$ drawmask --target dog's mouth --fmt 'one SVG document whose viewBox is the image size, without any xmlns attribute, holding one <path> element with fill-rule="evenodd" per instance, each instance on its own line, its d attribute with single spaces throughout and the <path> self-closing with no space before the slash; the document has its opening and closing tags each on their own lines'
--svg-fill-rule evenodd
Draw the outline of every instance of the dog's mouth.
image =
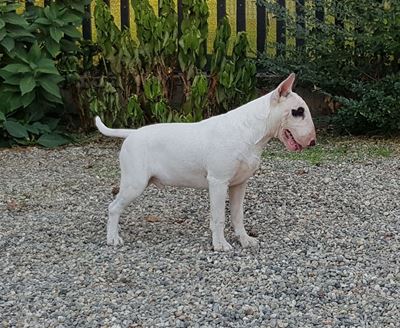
<svg viewBox="0 0 400 328">
<path fill-rule="evenodd" d="M 303 148 L 295 139 L 290 130 L 286 129 L 283 132 L 285 142 L 284 142 L 288 150 L 293 151 L 301 151 Z"/>
</svg>

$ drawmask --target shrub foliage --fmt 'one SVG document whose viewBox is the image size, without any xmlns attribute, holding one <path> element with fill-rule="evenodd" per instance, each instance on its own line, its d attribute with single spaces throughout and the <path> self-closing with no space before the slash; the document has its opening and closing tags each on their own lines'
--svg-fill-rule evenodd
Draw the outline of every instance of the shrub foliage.
<svg viewBox="0 0 400 328">
<path fill-rule="evenodd" d="M 399 131 L 399 127 L 393 120 L 400 121 L 400 94 L 395 91 L 400 79 L 399 69 L 400 65 L 400 2 L 392 0 L 383 1 L 353 0 L 316 1 L 303 7 L 304 20 L 296 22 L 294 17 L 271 0 L 259 0 L 268 10 L 274 12 L 278 18 L 285 21 L 288 35 L 305 40 L 303 47 L 279 46 L 284 53 L 276 58 L 266 55 L 259 61 L 260 67 L 272 77 L 281 76 L 293 70 L 299 72 L 302 83 L 333 97 L 339 104 L 334 121 L 339 129 L 355 132 Z M 325 21 L 319 21 L 314 13 L 321 7 L 325 14 Z"/>
<path fill-rule="evenodd" d="M 17 0 L 5 0 L 0 3 L 0 143 L 7 144 L 15 142 L 22 144 L 38 143 L 48 147 L 60 145 L 68 141 L 58 131 L 57 127 L 63 111 L 63 102 L 59 86 L 70 79 L 66 65 L 78 50 L 77 43 L 81 36 L 78 28 L 81 23 L 84 7 L 84 1 L 53 1 L 44 8 L 33 6 L 29 7 L 21 15 L 16 12 L 20 5 Z"/>
</svg>

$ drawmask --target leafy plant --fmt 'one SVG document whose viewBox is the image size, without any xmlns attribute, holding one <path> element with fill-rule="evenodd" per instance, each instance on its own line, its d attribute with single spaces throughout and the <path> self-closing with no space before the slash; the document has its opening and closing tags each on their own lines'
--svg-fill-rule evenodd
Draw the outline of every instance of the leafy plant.
<svg viewBox="0 0 400 328">
<path fill-rule="evenodd" d="M 69 63 L 68 80 L 77 77 L 72 64 L 77 48 L 75 44 L 80 37 L 79 27 L 81 20 L 81 16 L 77 15 L 87 1 L 53 1 L 46 7 L 29 6 L 23 14 L 15 13 L 21 4 L 15 0 L 8 0 L 0 2 L 0 47 L 2 54 L 0 61 L 0 110 L 1 114 L 0 137 L 4 139 L 3 144 L 17 142 L 23 144 L 38 143 L 47 147 L 56 146 L 68 142 L 58 131 L 58 125 L 62 113 L 63 101 L 60 91 L 60 85 L 65 80 L 58 70 L 63 68 L 64 63 Z M 57 61 L 62 57 L 65 61 Z"/>
<path fill-rule="evenodd" d="M 198 70 L 202 70 L 205 66 L 207 62 L 206 51 L 206 44 L 208 33 L 207 19 L 209 15 L 207 3 L 205 0 L 182 0 L 182 11 L 183 19 L 181 25 L 182 34 L 179 40 L 179 48 L 178 59 L 181 71 L 182 71 L 182 78 L 184 85 L 184 90 L 186 97 L 189 95 L 191 82 L 196 74 Z"/>
<path fill-rule="evenodd" d="M 1 100 L 8 105 L 8 113 L 21 108 L 26 108 L 34 102 L 39 105 L 34 114 L 37 116 L 43 116 L 44 113 L 38 113 L 38 111 L 43 110 L 43 102 L 50 106 L 57 103 L 62 103 L 61 95 L 58 85 L 63 79 L 57 70 L 53 61 L 46 56 L 41 49 L 36 41 L 28 52 L 21 50 L 16 53 L 13 63 L 6 66 L 0 69 L 0 76 L 4 80 L 1 89 Z"/>
<path fill-rule="evenodd" d="M 205 109 L 209 107 L 207 106 L 208 98 L 207 100 L 208 86 L 208 81 L 206 76 L 204 73 L 200 73 L 194 77 L 189 98 L 186 104 L 184 104 L 184 110 L 186 121 L 195 122 L 202 120 L 204 116 Z M 210 113 L 207 114 L 210 116 Z"/>
<path fill-rule="evenodd" d="M 168 106 L 163 96 L 162 89 L 162 85 L 158 79 L 154 76 L 150 76 L 144 83 L 144 95 L 149 104 L 151 114 L 154 120 L 164 123 L 172 121 L 173 115 L 172 111 L 168 111 Z"/>
<path fill-rule="evenodd" d="M 226 111 L 236 105 L 248 102 L 250 100 L 255 96 L 255 87 L 256 67 L 254 62 L 246 58 L 246 52 L 248 48 L 248 40 L 245 32 L 238 32 L 233 48 L 232 58 L 224 60 L 218 73 L 218 82 L 216 92 L 216 98 L 217 104 L 221 106 Z"/>
<path fill-rule="evenodd" d="M 137 43 L 132 40 L 128 31 L 118 29 L 108 7 L 101 0 L 97 0 L 95 11 L 95 20 L 99 53 L 98 64 L 85 71 L 78 85 L 76 94 L 80 94 L 81 116 L 88 119 L 94 115 L 100 115 L 108 125 L 117 126 L 141 125 L 156 122 L 189 122 L 198 121 L 219 112 L 216 107 L 222 107 L 226 110 L 251 98 L 254 93 L 254 84 L 255 78 L 254 63 L 245 59 L 248 43 L 245 34 L 239 36 L 234 46 L 233 58 L 228 57 L 225 43 L 230 37 L 230 27 L 227 19 L 224 20 L 223 30 L 219 31 L 218 54 L 210 60 L 213 66 L 210 79 L 204 70 L 207 61 L 206 50 L 208 8 L 205 0 L 183 1 L 184 18 L 181 25 L 181 35 L 178 42 L 178 20 L 173 0 L 160 1 L 159 16 L 155 14 L 148 0 L 132 0 L 137 28 Z M 219 103 L 215 93 L 218 87 L 220 93 L 229 92 L 229 96 Z M 229 78 L 234 77 L 233 83 L 229 84 L 220 81 L 227 78 L 222 76 L 227 70 L 230 74 Z M 183 97 L 177 96 L 183 84 Z M 83 62 L 91 62 L 83 59 Z"/>
<path fill-rule="evenodd" d="M 392 117 L 394 113 L 388 114 L 389 107 L 393 105 L 391 98 L 385 97 L 393 88 L 388 81 L 393 81 L 392 77 L 385 78 L 393 74 L 398 75 L 400 67 L 400 43 L 396 41 L 400 38 L 400 2 L 391 0 L 385 1 L 354 0 L 332 1 L 324 1 L 323 6 L 325 17 L 333 17 L 335 21 L 329 20 L 320 21 L 316 17 L 315 12 L 322 2 L 309 3 L 301 8 L 305 14 L 301 24 L 296 24 L 295 18 L 286 10 L 274 1 L 270 0 L 259 0 L 258 3 L 263 5 L 279 19 L 285 21 L 287 35 L 305 40 L 304 45 L 299 47 L 293 47 L 289 45 L 278 45 L 278 48 L 286 51 L 276 57 L 270 55 L 270 52 L 265 53 L 259 62 L 259 68 L 265 72 L 270 78 L 267 83 L 274 79 L 279 79 L 291 71 L 299 72 L 300 83 L 339 101 L 339 109 L 334 114 L 339 116 L 334 121 L 339 129 L 349 131 L 368 132 L 371 128 L 383 131 L 393 130 Z M 388 103 L 377 102 L 367 97 L 368 93 L 381 98 Z M 383 93 L 383 84 L 389 90 Z M 275 44 L 268 44 L 268 48 L 275 47 Z"/>
<path fill-rule="evenodd" d="M 126 109 L 133 91 L 140 92 L 140 87 L 142 83 L 141 78 L 141 63 L 138 50 L 136 44 L 132 39 L 129 30 L 120 31 L 116 25 L 112 16 L 109 10 L 101 0 L 97 0 L 97 4 L 95 10 L 95 21 L 98 33 L 97 38 L 105 63 L 106 78 L 110 81 L 116 79 L 115 88 L 119 98 L 121 105 L 118 109 L 114 109 L 115 115 L 109 116 L 112 120 L 108 122 L 107 118 L 105 122 L 110 125 L 116 124 L 122 126 L 126 126 L 130 117 L 126 112 Z"/>
<path fill-rule="evenodd" d="M 61 52 L 76 51 L 78 50 L 75 41 L 81 38 L 81 34 L 77 28 L 81 23 L 82 17 L 71 12 L 64 4 L 56 2 L 52 2 L 43 8 L 35 6 L 29 7 L 27 14 L 28 20 L 31 24 L 30 29 L 35 32 L 35 39 L 42 44 L 52 58 L 56 58 Z"/>
<path fill-rule="evenodd" d="M 344 131 L 358 134 L 368 132 L 368 133 L 385 132 L 393 132 L 400 131 L 400 73 L 389 75 L 378 81 L 366 83 L 361 81 L 356 82 L 351 85 L 351 90 L 355 96 L 354 98 L 340 97 L 335 98 L 343 105 L 337 112 L 334 118 L 334 123 Z"/>
<path fill-rule="evenodd" d="M 227 59 L 228 53 L 228 47 L 229 41 L 231 34 L 231 30 L 228 18 L 224 17 L 218 22 L 218 26 L 216 36 L 214 40 L 213 49 L 213 56 L 211 57 L 210 78 L 209 97 L 210 104 L 213 108 L 217 108 L 216 97 L 216 92 L 218 84 L 218 81 L 221 70 L 225 65 Z"/>
<path fill-rule="evenodd" d="M 5 54 L 7 59 L 7 56 L 14 57 L 16 47 L 20 48 L 19 47 L 19 42 L 27 41 L 32 42 L 34 35 L 30 33 L 28 21 L 22 16 L 17 14 L 16 11 L 20 6 L 20 4 L 13 0 L 7 0 L 0 3 L 0 45 L 1 53 Z M 1 56 L 2 61 L 6 60 Z"/>
</svg>

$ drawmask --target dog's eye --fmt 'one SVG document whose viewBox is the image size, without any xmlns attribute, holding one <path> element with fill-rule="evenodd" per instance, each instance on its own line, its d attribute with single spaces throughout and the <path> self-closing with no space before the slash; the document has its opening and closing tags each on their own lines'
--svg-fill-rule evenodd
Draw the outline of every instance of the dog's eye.
<svg viewBox="0 0 400 328">
<path fill-rule="evenodd" d="M 297 108 L 299 109 L 292 109 L 292 116 L 295 117 L 304 117 L 304 108 L 302 107 Z"/>
</svg>

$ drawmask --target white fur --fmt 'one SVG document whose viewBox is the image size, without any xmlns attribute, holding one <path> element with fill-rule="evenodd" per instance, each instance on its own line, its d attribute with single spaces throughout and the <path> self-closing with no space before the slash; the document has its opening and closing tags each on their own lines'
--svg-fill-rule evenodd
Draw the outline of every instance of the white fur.
<svg viewBox="0 0 400 328">
<path fill-rule="evenodd" d="M 118 232 L 118 224 L 120 215 L 124 208 L 144 191 L 149 184 L 153 183 L 159 187 L 165 185 L 183 187 L 209 188 L 211 211 L 210 225 L 214 250 L 225 251 L 233 249 L 224 236 L 225 214 L 225 202 L 228 192 L 230 202 L 233 228 L 243 247 L 257 245 L 257 240 L 248 235 L 243 225 L 243 202 L 247 181 L 259 166 L 262 149 L 271 138 L 278 137 L 287 145 L 283 131 L 289 129 L 297 142 L 305 148 L 315 137 L 315 132 L 309 109 L 301 97 L 291 91 L 294 78 L 293 73 L 272 92 L 225 114 L 213 117 L 197 123 L 178 123 L 149 125 L 136 130 L 120 129 L 109 129 L 96 116 L 96 124 L 101 133 L 110 136 L 126 138 L 120 152 L 121 177 L 119 194 L 109 207 L 109 218 L 107 228 L 107 243 L 113 245 L 123 244 Z M 305 108 L 305 116 L 301 118 L 291 116 L 291 110 L 299 107 Z"/>
</svg>

